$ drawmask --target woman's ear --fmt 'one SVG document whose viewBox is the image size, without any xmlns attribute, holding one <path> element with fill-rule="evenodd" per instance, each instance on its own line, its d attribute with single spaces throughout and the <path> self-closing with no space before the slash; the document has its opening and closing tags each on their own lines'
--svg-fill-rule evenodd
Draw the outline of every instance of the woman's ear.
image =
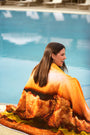
<svg viewBox="0 0 90 135">
<path fill-rule="evenodd" d="M 53 54 L 52 52 L 52 58 L 54 61 L 55 56 L 54 52 Z"/>
</svg>

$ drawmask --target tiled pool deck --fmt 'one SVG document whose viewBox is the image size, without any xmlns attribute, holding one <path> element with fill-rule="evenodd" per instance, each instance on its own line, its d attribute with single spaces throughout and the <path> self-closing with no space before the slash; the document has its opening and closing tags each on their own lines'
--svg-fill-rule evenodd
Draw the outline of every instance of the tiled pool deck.
<svg viewBox="0 0 90 135">
<path fill-rule="evenodd" d="M 12 129 L 4 126 L 2 125 L 0 125 L 0 135 L 29 135 L 24 133 L 23 133 Z"/>
</svg>

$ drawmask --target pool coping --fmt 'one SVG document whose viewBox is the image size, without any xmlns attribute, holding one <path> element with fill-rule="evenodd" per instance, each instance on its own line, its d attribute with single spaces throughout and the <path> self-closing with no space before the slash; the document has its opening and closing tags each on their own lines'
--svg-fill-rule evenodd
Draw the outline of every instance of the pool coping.
<svg viewBox="0 0 90 135">
<path fill-rule="evenodd" d="M 73 7 L 69 8 L 62 7 L 58 8 L 54 8 L 50 7 L 51 8 L 47 7 L 39 6 L 25 7 L 9 6 L 2 6 L 1 5 L 0 10 L 7 10 L 20 11 L 31 11 L 44 12 L 56 12 L 65 13 L 69 14 L 67 13 L 74 14 L 83 14 L 90 15 L 90 10 L 81 10 L 77 8 L 77 7 L 73 9 Z"/>
</svg>

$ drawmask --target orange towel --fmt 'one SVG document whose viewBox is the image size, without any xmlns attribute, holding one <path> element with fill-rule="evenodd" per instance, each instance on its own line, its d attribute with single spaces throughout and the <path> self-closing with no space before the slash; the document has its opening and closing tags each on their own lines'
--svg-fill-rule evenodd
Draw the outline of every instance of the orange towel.
<svg viewBox="0 0 90 135">
<path fill-rule="evenodd" d="M 28 81 L 25 87 L 25 89 L 33 89 L 39 92 L 41 92 L 45 94 L 52 94 L 50 95 L 57 94 L 61 96 L 59 97 L 62 97 L 70 101 L 71 102 L 73 111 L 82 117 L 85 117 L 86 120 L 90 121 L 90 110 L 86 103 L 81 87 L 77 79 L 76 78 L 72 78 L 72 77 L 64 73 L 56 64 L 52 63 L 51 68 L 49 72 L 48 82 L 46 86 L 42 87 L 38 87 L 40 86 L 34 82 L 33 77 L 34 72 L 33 72 Z"/>
</svg>

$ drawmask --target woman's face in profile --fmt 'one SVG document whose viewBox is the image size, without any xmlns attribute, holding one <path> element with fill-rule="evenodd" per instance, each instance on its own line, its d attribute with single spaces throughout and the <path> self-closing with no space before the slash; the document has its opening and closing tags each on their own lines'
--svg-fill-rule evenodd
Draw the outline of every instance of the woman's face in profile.
<svg viewBox="0 0 90 135">
<path fill-rule="evenodd" d="M 62 67 L 65 59 L 66 59 L 65 52 L 65 48 L 63 48 L 63 49 L 59 51 L 56 55 L 53 53 L 52 54 L 52 58 L 54 63 L 58 66 Z"/>
</svg>

